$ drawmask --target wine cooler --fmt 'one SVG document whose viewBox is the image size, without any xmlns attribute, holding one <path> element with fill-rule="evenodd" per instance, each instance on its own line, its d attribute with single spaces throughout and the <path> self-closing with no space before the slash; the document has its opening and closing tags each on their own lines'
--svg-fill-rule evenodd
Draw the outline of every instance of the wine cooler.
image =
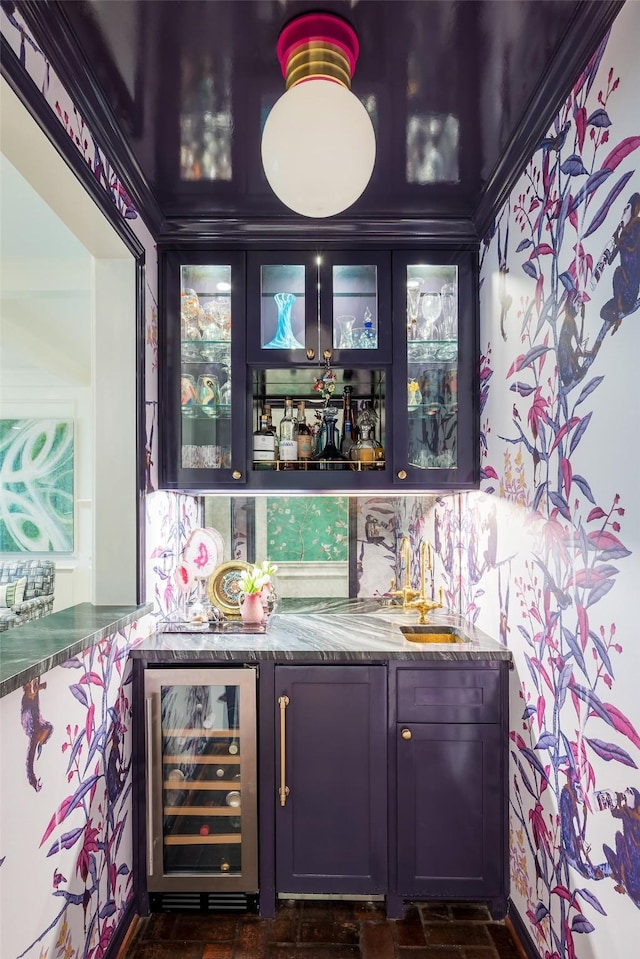
<svg viewBox="0 0 640 959">
<path fill-rule="evenodd" d="M 224 891 L 252 893 L 258 890 L 257 857 L 256 672 L 253 668 L 158 668 L 145 671 L 147 782 L 147 885 L 149 892 L 187 892 Z"/>
</svg>

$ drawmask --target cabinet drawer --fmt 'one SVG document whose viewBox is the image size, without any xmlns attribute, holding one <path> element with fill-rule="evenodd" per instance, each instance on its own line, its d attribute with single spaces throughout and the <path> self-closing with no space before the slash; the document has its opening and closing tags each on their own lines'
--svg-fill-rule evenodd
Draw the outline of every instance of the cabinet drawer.
<svg viewBox="0 0 640 959">
<path fill-rule="evenodd" d="M 402 722 L 467 722 L 494 723 L 500 720 L 500 670 L 470 668 L 454 669 L 397 669 L 397 721 Z"/>
</svg>

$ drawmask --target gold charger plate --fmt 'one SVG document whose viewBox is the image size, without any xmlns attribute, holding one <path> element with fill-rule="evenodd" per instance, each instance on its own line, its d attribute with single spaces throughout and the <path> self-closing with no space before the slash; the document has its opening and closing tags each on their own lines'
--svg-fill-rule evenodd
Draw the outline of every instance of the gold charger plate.
<svg viewBox="0 0 640 959">
<path fill-rule="evenodd" d="M 218 607 L 225 616 L 232 617 L 240 617 L 238 601 L 241 590 L 240 585 L 240 577 L 243 571 L 252 569 L 251 565 L 241 561 L 230 561 L 219 566 L 210 577 L 208 584 L 208 596 L 212 603 Z"/>
</svg>

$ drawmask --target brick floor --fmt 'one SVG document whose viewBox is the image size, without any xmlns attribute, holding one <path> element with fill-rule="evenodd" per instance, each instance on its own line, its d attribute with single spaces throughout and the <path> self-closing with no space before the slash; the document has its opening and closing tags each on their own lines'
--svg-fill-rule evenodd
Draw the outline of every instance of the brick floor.
<svg viewBox="0 0 640 959">
<path fill-rule="evenodd" d="M 407 905 L 402 920 L 387 920 L 381 903 L 308 901 L 282 901 L 274 919 L 262 919 L 254 915 L 216 913 L 202 914 L 156 913 L 140 919 L 133 934 L 118 959 L 522 959 L 524 954 L 503 922 L 494 922 L 484 905 L 472 903 L 427 903 Z"/>
</svg>

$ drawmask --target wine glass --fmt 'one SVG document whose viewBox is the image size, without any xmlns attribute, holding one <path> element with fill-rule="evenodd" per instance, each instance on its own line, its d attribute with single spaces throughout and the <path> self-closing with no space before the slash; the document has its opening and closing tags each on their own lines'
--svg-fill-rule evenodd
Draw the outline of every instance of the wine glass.
<svg viewBox="0 0 640 959">
<path fill-rule="evenodd" d="M 422 314 L 425 322 L 422 326 L 421 331 L 422 339 L 428 340 L 437 338 L 438 327 L 437 326 L 437 321 L 441 313 L 441 297 L 440 293 L 428 292 L 423 295 L 422 300 Z"/>
<path fill-rule="evenodd" d="M 409 340 L 416 339 L 416 331 L 417 321 L 420 305 L 420 297 L 423 285 L 423 280 L 417 277 L 407 280 L 407 335 Z"/>
</svg>

